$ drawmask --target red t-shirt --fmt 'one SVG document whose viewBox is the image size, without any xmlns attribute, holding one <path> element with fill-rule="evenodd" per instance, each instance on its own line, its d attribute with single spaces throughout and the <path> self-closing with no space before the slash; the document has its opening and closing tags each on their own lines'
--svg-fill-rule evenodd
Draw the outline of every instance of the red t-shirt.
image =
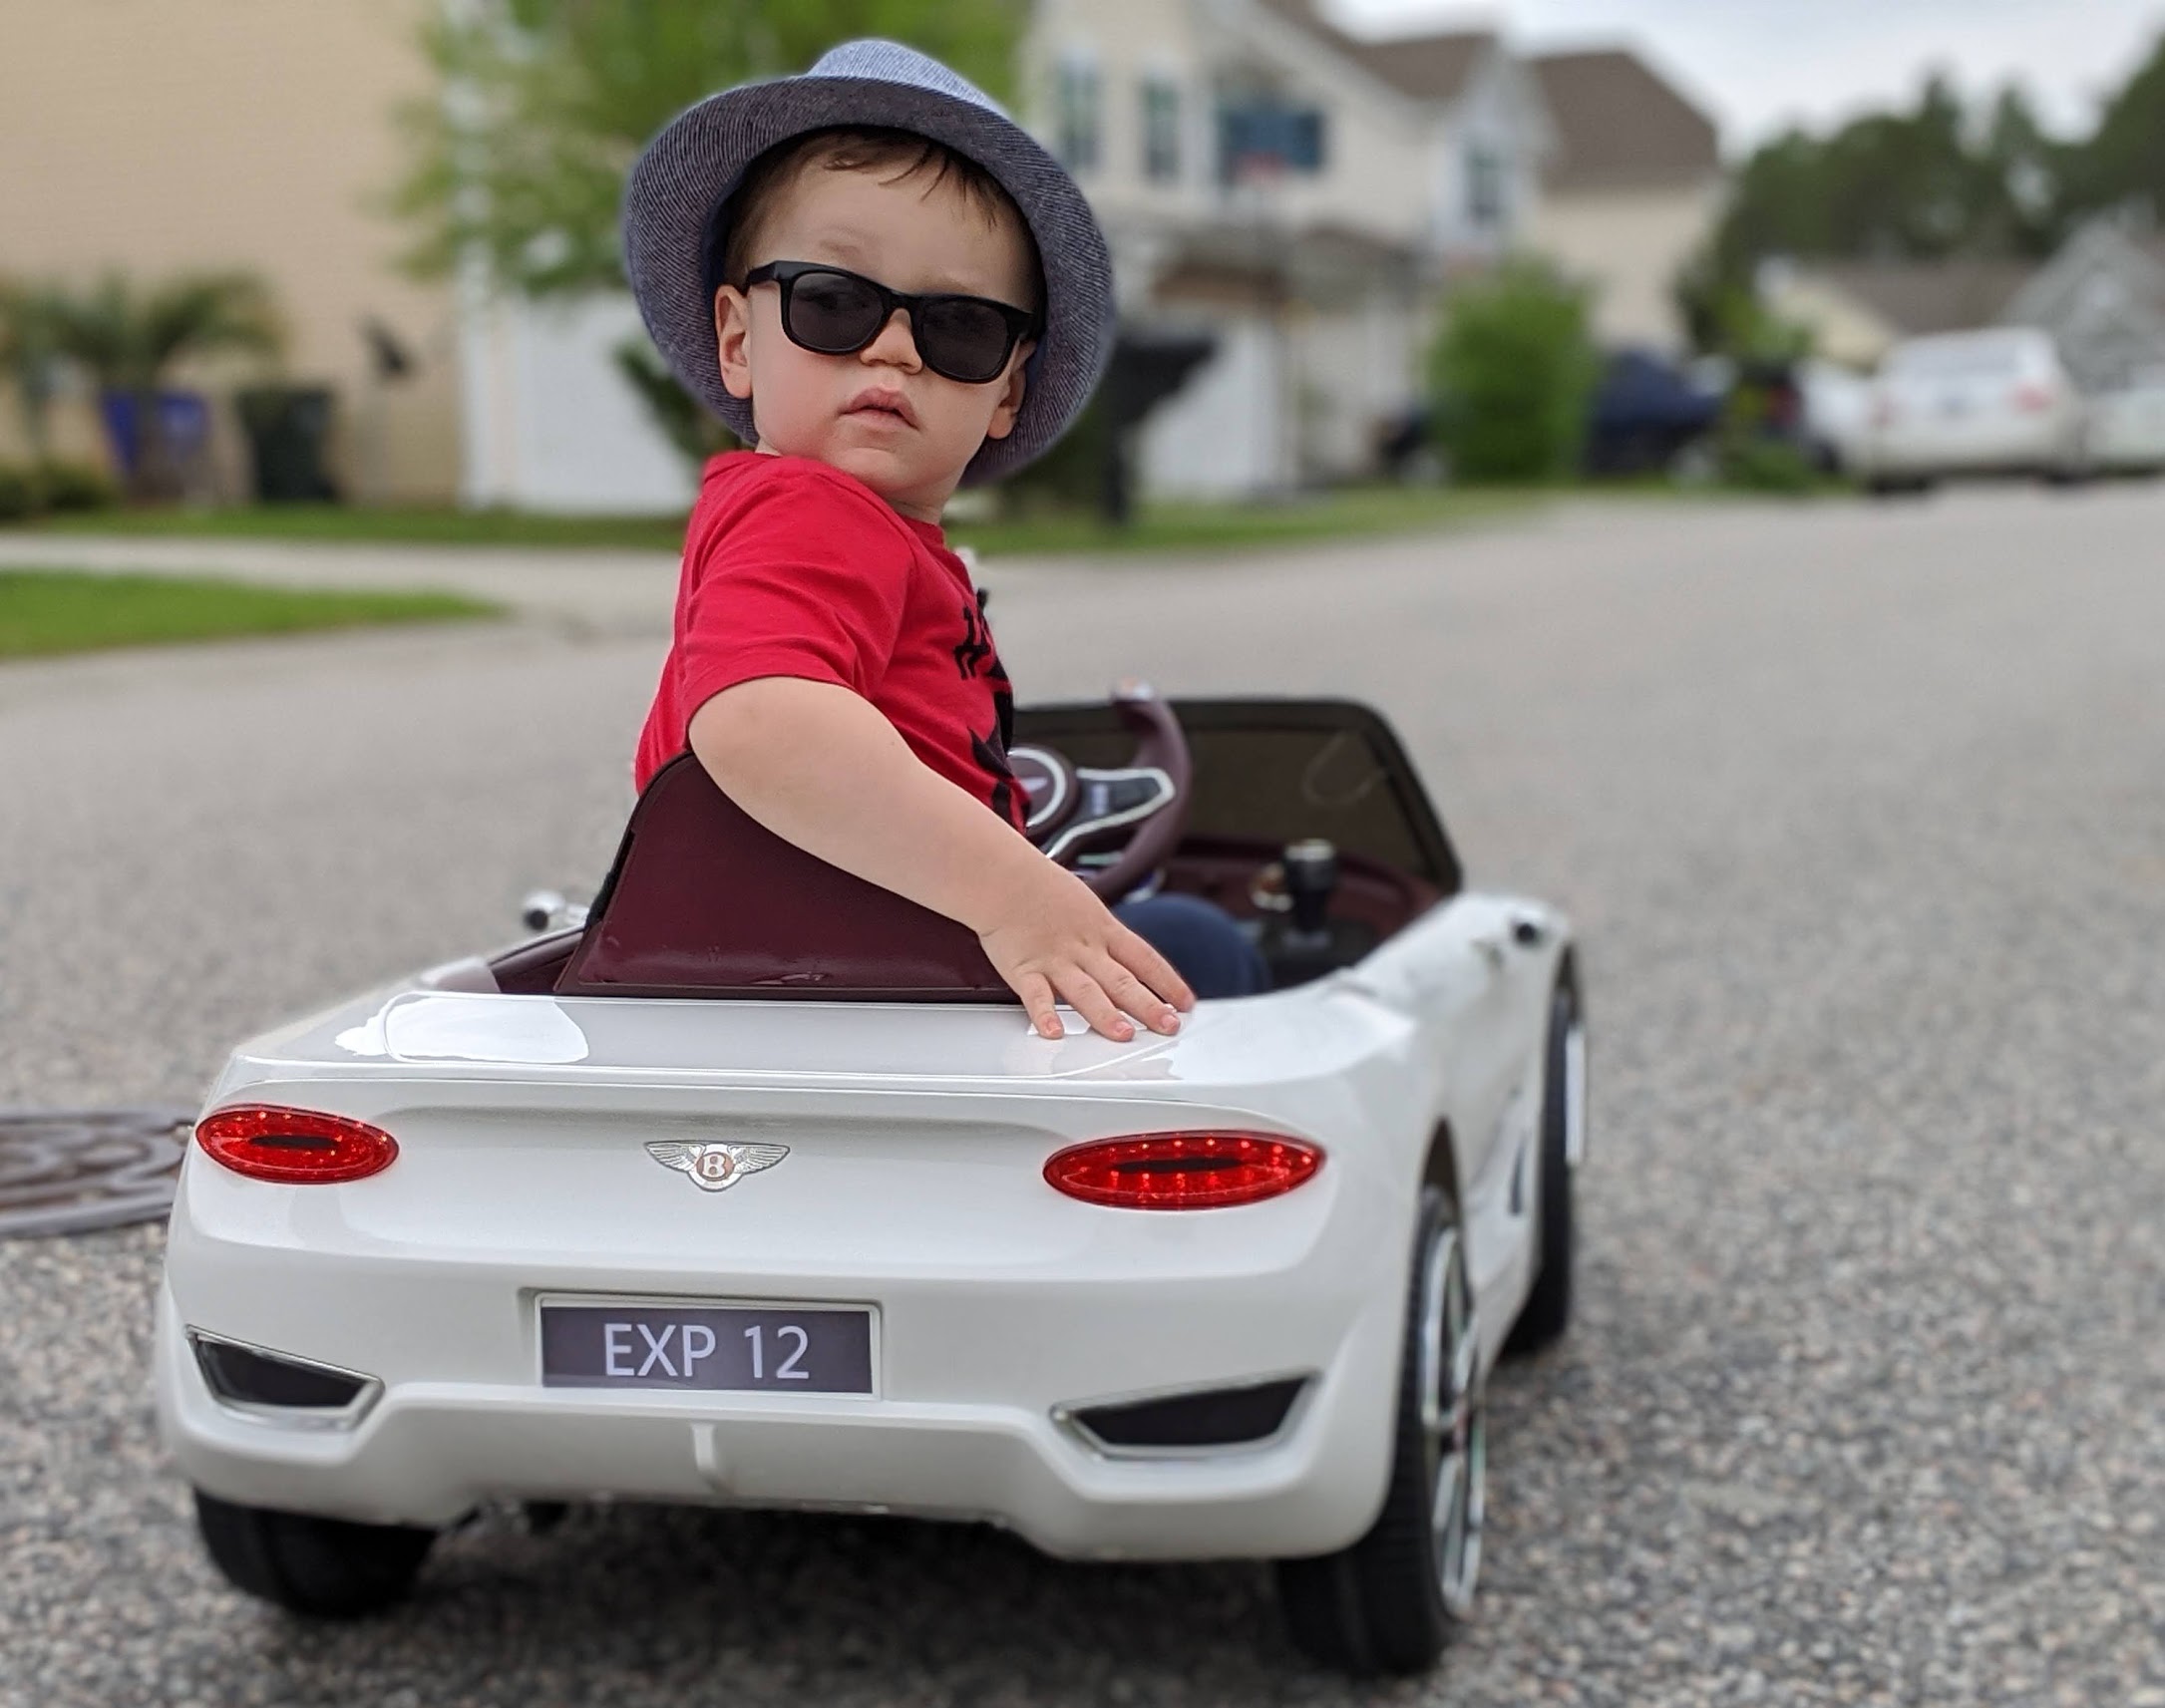
<svg viewBox="0 0 2165 1708">
<path fill-rule="evenodd" d="M 1020 803 L 1006 755 L 1012 727 L 1012 694 L 984 621 L 982 596 L 936 525 L 903 517 L 851 475 L 812 460 L 733 451 L 710 460 L 689 524 L 671 646 L 637 750 L 633 775 L 640 790 L 660 767 L 686 749 L 688 722 L 707 698 L 744 680 L 779 675 L 837 683 L 863 696 L 886 716 L 921 761 L 1020 828 Z"/>
</svg>

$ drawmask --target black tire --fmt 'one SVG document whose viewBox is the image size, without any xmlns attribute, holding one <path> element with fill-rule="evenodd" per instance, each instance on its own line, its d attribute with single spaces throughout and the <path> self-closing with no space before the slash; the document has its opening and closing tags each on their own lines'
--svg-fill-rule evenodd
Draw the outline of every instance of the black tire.
<svg viewBox="0 0 2165 1708">
<path fill-rule="evenodd" d="M 235 1587 L 296 1613 L 322 1617 L 352 1617 L 376 1611 L 403 1598 L 409 1591 L 436 1537 L 434 1530 L 365 1524 L 239 1505 L 196 1491 L 197 1524 L 212 1561 Z"/>
<path fill-rule="evenodd" d="M 1424 1190 L 1418 1221 L 1399 1381 L 1392 1464 L 1381 1513 L 1366 1535 L 1336 1554 L 1278 1561 L 1276 1582 L 1289 1637 L 1302 1654 L 1323 1665 L 1358 1675 L 1419 1673 L 1431 1667 L 1468 1615 L 1477 1574 L 1485 1501 L 1485 1394 L 1464 1253 L 1455 1210 L 1439 1189 Z M 1463 1529 L 1438 1537 L 1434 1518 L 1441 1475 L 1454 1462 L 1464 1478 Z M 1442 1438 L 1423 1403 L 1424 1371 L 1436 1384 L 1437 1413 L 1448 1414 Z M 1431 1307 L 1432 1270 L 1445 1265 L 1445 1299 Z M 1455 1340 L 1461 1356 L 1424 1354 L 1424 1343 Z M 1464 1328 L 1455 1337 L 1448 1325 L 1453 1287 Z M 1442 1560 L 1449 1553 L 1459 1564 L 1454 1581 L 1447 1587 Z M 1427 1328 L 1432 1307 L 1447 1320 L 1441 1336 Z"/>
<path fill-rule="evenodd" d="M 1537 1274 L 1505 1347 L 1512 1356 L 1530 1353 L 1551 1345 L 1568 1330 L 1573 1312 L 1576 1253 L 1575 1175 L 1570 1156 L 1573 1121 L 1584 1119 L 1583 1030 L 1576 1071 L 1573 1064 L 1573 1032 L 1583 1024 L 1576 989 L 1568 978 L 1553 994 L 1546 1051 L 1544 1098 L 1538 1161 Z M 1583 1081 L 1575 1088 L 1572 1083 L 1575 1070 Z"/>
</svg>

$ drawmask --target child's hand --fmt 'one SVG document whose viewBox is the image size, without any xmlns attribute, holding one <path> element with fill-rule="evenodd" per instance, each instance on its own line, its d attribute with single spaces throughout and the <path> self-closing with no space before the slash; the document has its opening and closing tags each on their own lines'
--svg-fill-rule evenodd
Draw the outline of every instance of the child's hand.
<svg viewBox="0 0 2165 1708">
<path fill-rule="evenodd" d="M 766 829 L 846 870 L 975 929 L 993 966 L 1024 1001 L 1036 1031 L 1048 1039 L 1063 1036 L 1054 1003 L 1065 999 L 1102 1035 L 1125 1043 L 1136 1035 L 1123 1010 L 1159 1033 L 1171 1034 L 1196 998 L 1160 953 L 1116 918 L 1080 878 L 1046 858 L 1000 817 L 916 758 L 884 715 L 847 687 L 788 676 L 740 682 L 707 700 L 689 723 L 691 748 L 725 793 Z"/>
<path fill-rule="evenodd" d="M 1124 1043 L 1136 1036 L 1130 1014 L 1156 1032 L 1170 1035 L 1180 1028 L 1179 1012 L 1195 1005 L 1194 993 L 1163 956 L 1137 933 L 1120 923 L 1093 891 L 1076 875 L 1037 855 L 1034 874 L 1019 878 L 1013 893 L 996 901 L 989 921 L 979 925 L 980 942 L 996 970 L 1024 1002 L 1035 1031 L 1052 1040 L 1064 1035 L 1054 1004 L 1064 999 L 1100 1034 Z"/>
</svg>

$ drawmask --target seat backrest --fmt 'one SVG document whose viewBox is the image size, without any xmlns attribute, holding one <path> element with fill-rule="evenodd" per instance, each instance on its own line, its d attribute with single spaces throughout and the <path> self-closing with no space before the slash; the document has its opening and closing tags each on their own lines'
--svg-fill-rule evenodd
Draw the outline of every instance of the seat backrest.
<svg viewBox="0 0 2165 1708">
<path fill-rule="evenodd" d="M 658 771 L 639 798 L 575 951 L 554 984 L 557 994 L 719 998 L 1011 1002 L 1015 1000 L 967 927 L 831 865 L 764 829 L 727 798 L 695 758 L 685 753 Z"/>
</svg>

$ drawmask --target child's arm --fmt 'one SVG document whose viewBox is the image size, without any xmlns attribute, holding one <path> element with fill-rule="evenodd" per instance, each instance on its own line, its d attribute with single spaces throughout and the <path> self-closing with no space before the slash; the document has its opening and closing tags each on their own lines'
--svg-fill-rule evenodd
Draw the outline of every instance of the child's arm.
<svg viewBox="0 0 2165 1708">
<path fill-rule="evenodd" d="M 1173 1033 L 1195 997 L 1157 950 L 1118 921 L 1081 879 L 1053 863 L 981 803 L 919 761 L 885 716 L 857 693 L 833 683 L 779 676 L 743 681 L 707 699 L 689 722 L 690 747 L 726 794 L 765 829 L 846 870 L 976 930 L 995 969 L 1021 997 L 1039 1034 L 1060 1037 L 1055 1000 L 1066 1000 L 1100 1033 L 1123 1042 L 1135 1036 L 1128 1014 L 1161 1033 Z"/>
</svg>

